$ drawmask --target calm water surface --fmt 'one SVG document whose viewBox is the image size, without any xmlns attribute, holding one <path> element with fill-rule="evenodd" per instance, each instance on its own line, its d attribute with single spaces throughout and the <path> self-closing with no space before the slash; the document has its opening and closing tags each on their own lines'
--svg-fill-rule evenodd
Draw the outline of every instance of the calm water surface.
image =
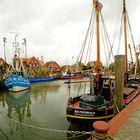
<svg viewBox="0 0 140 140">
<path fill-rule="evenodd" d="M 65 113 L 67 101 L 70 96 L 70 95 L 67 84 L 63 84 L 64 81 L 60 80 L 57 80 L 57 81 L 41 83 L 32 84 L 31 89 L 31 90 L 26 91 L 18 93 L 9 93 L 11 92 L 0 91 L 0 140 L 81 140 L 85 140 L 87 136 L 76 135 L 76 136 L 65 133 L 62 133 L 54 132 L 55 128 L 57 130 L 85 130 L 85 126 L 81 126 L 74 124 L 70 124 L 67 120 L 65 116 Z M 73 96 L 76 94 L 79 89 L 78 86 L 77 86 L 73 84 L 72 88 Z M 32 126 L 32 128 L 18 123 L 18 121 Z M 50 131 L 47 130 L 49 129 Z"/>
</svg>

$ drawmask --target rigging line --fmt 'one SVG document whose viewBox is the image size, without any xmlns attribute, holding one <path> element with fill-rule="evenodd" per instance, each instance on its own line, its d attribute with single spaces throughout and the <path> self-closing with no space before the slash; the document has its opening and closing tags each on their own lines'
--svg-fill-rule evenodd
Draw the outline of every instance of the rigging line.
<svg viewBox="0 0 140 140">
<path fill-rule="evenodd" d="M 104 48 L 105 48 L 106 63 L 108 67 L 108 61 L 109 59 L 107 59 L 107 52 L 108 52 L 109 55 L 109 48 L 107 47 L 107 51 L 106 51 L 106 47 L 105 46 L 108 46 L 108 44 L 109 42 L 108 41 L 109 41 L 109 39 L 108 36 L 107 36 L 108 34 L 107 34 L 106 26 L 105 26 L 105 22 L 104 22 L 103 16 L 101 18 L 102 19 L 102 29 L 104 34 L 104 37 L 103 37 L 103 44 L 104 44 Z M 107 40 L 108 39 L 108 41 Z M 105 45 L 105 44 L 107 44 Z M 107 38 L 107 39 L 106 38 Z M 106 43 L 105 43 L 106 42 Z"/>
<path fill-rule="evenodd" d="M 84 41 L 82 45 L 82 47 L 80 51 L 80 53 L 78 57 L 78 60 L 81 61 L 85 47 L 88 36 L 91 23 L 92 22 L 93 10 L 92 11 L 89 24 L 86 34 Z"/>
<path fill-rule="evenodd" d="M 105 36 L 103 39 L 103 44 L 105 52 L 106 61 L 107 67 L 109 63 L 109 59 L 107 57 L 107 52 L 109 51 L 107 47 L 107 51 L 106 49 L 105 40 Z"/>
<path fill-rule="evenodd" d="M 91 39 L 91 45 L 89 49 L 89 56 L 87 62 L 91 60 L 91 52 L 93 52 L 92 49 L 92 44 L 93 44 Z M 94 33 L 94 31 L 91 38 L 93 39 Z"/>
<path fill-rule="evenodd" d="M 89 53 L 88 51 L 89 54 L 87 60 L 87 61 L 84 62 L 89 62 L 91 59 L 91 54 L 92 48 L 91 50 L 92 46 L 92 39 L 91 39 L 89 49 Z M 93 38 L 93 34 L 92 37 L 91 38 Z"/>
<path fill-rule="evenodd" d="M 104 22 L 105 31 L 108 41 L 109 47 L 110 45 L 110 50 L 109 54 L 108 59 L 110 59 L 112 53 L 112 59 L 114 62 L 114 56 L 113 49 L 113 45 L 111 45 L 111 42 L 106 28 L 105 24 Z"/>
<path fill-rule="evenodd" d="M 113 45 L 118 34 L 119 22 L 122 20 L 120 20 L 122 17 L 122 13 L 121 11 L 118 17 L 117 24 L 118 25 L 114 27 L 116 27 L 115 30 L 113 37 L 113 39 L 111 40 L 113 40 L 111 45 L 113 48 Z"/>
<path fill-rule="evenodd" d="M 123 22 L 123 12 L 121 18 L 121 24 L 120 22 L 121 25 L 120 25 L 119 38 L 118 45 L 117 54 L 119 54 L 120 48 L 121 39 L 122 31 L 122 27 L 123 23 L 122 25 Z"/>
<path fill-rule="evenodd" d="M 101 24 L 102 36 L 103 45 L 105 52 L 104 50 L 105 54 L 106 63 L 108 66 L 108 60 L 107 62 L 108 58 L 107 60 L 107 54 L 109 50 L 108 51 L 108 46 L 106 50 L 106 47 L 107 43 L 105 37 L 106 39 L 105 35 L 105 31 L 103 25 L 104 24 Z"/>
<path fill-rule="evenodd" d="M 127 21 L 128 19 L 128 24 L 130 31 L 132 41 L 135 53 L 136 53 L 136 49 L 134 39 L 131 26 L 130 23 L 129 17 L 127 12 L 127 18 L 128 16 Z"/>
<path fill-rule="evenodd" d="M 92 34 L 91 34 L 90 45 L 91 46 L 89 51 L 89 60 L 91 59 L 91 52 L 93 52 L 93 51 L 91 51 L 92 45 L 93 44 L 93 36 L 94 36 L 94 24 L 95 24 L 95 17 L 94 18 L 93 22 L 92 22 L 92 27 L 91 27 L 92 31 L 91 32 Z M 94 15 L 95 16 L 95 15 Z"/>
<path fill-rule="evenodd" d="M 94 21 L 93 19 L 91 30 L 92 28 L 91 32 L 91 36 L 89 37 L 91 37 L 90 42 L 90 48 L 89 55 L 89 59 L 90 61 L 91 53 L 91 49 L 93 40 L 94 32 L 94 26 L 95 20 L 94 22 L 95 18 L 94 17 Z"/>
<path fill-rule="evenodd" d="M 106 46 L 105 43 L 105 36 L 104 38 L 105 35 L 105 31 L 103 29 L 103 25 L 101 24 L 102 25 L 101 28 L 101 29 L 104 34 L 104 36 L 102 33 L 101 36 L 102 34 L 103 45 L 105 49 L 104 48 L 105 51 L 105 55 L 106 61 L 108 64 L 107 59 L 107 52 L 105 46 Z M 108 48 L 107 49 L 108 51 Z"/>
<path fill-rule="evenodd" d="M 88 43 L 87 47 L 88 45 L 87 50 L 85 61 L 86 64 L 88 58 L 90 61 L 90 58 L 91 52 L 92 42 L 94 31 L 94 24 L 95 16 L 94 16 L 90 26 L 89 35 L 88 33 L 89 37 L 88 39 Z M 88 57 L 89 55 L 89 58 Z"/>
<path fill-rule="evenodd" d="M 133 50 L 132 49 L 135 49 L 133 48 L 131 49 L 131 47 L 129 48 L 129 46 L 131 42 L 128 43 L 128 48 L 130 49 L 128 51 L 129 51 L 128 56 L 130 56 L 130 58 L 128 57 L 128 61 L 132 62 L 133 61 L 133 52 L 132 52 Z M 129 25 L 127 24 L 127 30 L 129 31 L 127 33 L 128 33 L 128 40 L 132 41 L 132 38 L 131 38 L 131 32 L 130 31 Z M 133 42 L 132 45 L 133 45 Z M 135 50 L 134 51 L 135 52 Z M 131 51 L 130 50 L 131 50 Z M 128 62 L 129 63 L 129 62 Z"/>
<path fill-rule="evenodd" d="M 130 30 L 128 24 L 127 25 L 127 31 L 128 37 L 127 35 L 128 39 L 129 40 L 130 40 L 129 42 L 131 41 L 131 36 Z M 128 44 L 129 44 L 129 43 L 128 43 Z"/>
<path fill-rule="evenodd" d="M 83 43 L 82 48 L 78 57 L 77 62 L 78 60 L 81 61 L 82 59 L 82 58 L 85 48 L 86 43 L 88 36 L 90 28 L 93 18 L 93 14 L 94 14 L 94 18 L 95 18 L 95 14 L 93 10 L 92 11 L 91 16 L 89 24 L 85 38 Z"/>
<path fill-rule="evenodd" d="M 111 41 L 110 41 L 108 33 L 106 27 L 104 19 L 102 14 L 101 12 L 101 17 L 103 25 L 103 28 L 105 33 L 106 39 L 107 37 L 106 44 L 109 44 L 110 48 L 110 53 L 109 51 L 109 47 L 108 50 L 109 56 L 108 58 L 109 60 L 112 53 L 112 58 L 114 61 L 113 57 L 114 59 L 113 48 L 113 44 L 111 47 Z"/>
<path fill-rule="evenodd" d="M 92 29 L 91 29 L 89 37 L 89 40 L 87 48 L 86 55 L 84 56 L 86 56 L 85 60 L 85 64 L 87 62 L 87 58 L 89 53 L 91 52 L 89 52 L 91 41 L 92 36 L 91 38 L 92 34 Z"/>
<path fill-rule="evenodd" d="M 91 51 L 92 42 L 94 31 L 94 27 L 93 29 L 94 25 L 94 19 L 93 22 L 91 24 L 89 36 L 89 39 L 88 46 L 86 54 L 85 63 L 87 62 L 87 57 L 89 56 L 90 59 Z M 88 56 L 88 54 L 89 54 L 89 55 Z"/>
</svg>

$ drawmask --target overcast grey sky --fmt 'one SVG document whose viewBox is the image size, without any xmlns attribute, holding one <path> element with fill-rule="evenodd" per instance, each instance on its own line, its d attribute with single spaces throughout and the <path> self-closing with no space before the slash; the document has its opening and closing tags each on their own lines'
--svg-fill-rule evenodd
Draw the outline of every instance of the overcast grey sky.
<svg viewBox="0 0 140 140">
<path fill-rule="evenodd" d="M 27 38 L 28 53 L 28 57 L 34 56 L 37 57 L 43 56 L 45 61 L 49 61 L 53 60 L 57 62 L 61 65 L 66 64 L 70 64 L 74 61 L 76 61 L 76 57 L 79 53 L 81 47 L 84 40 L 90 17 L 92 6 L 92 0 L 0 0 L 0 47 L 1 45 L 0 57 L 3 57 L 3 37 L 7 37 L 7 52 L 9 57 L 11 54 L 12 47 L 9 42 L 13 39 L 13 35 L 9 33 L 17 31 L 21 33 L 19 38 Z M 119 17 L 122 10 L 122 0 L 99 0 L 103 5 L 102 11 L 108 32 L 109 36 L 113 36 L 117 23 Z M 126 0 L 127 6 L 128 11 L 135 40 L 136 44 L 138 44 L 140 40 L 139 28 L 140 22 L 139 16 L 140 14 L 140 0 Z M 73 55 L 74 59 L 72 60 Z"/>
</svg>

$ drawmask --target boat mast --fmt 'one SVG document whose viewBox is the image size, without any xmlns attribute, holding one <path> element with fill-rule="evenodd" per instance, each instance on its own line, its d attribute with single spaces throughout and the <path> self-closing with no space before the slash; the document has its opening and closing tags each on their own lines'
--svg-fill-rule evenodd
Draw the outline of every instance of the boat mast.
<svg viewBox="0 0 140 140">
<path fill-rule="evenodd" d="M 19 34 L 18 32 L 11 32 L 9 33 L 15 34 L 13 45 L 13 46 L 15 49 L 13 61 L 14 61 L 14 67 L 17 72 L 18 69 L 18 63 L 20 55 L 20 51 L 19 44 L 17 41 L 17 36 L 18 38 Z"/>
<path fill-rule="evenodd" d="M 99 78 L 101 70 L 100 65 L 100 32 L 99 21 L 100 23 L 99 15 L 101 11 L 102 7 L 102 6 L 101 2 L 100 4 L 98 0 L 93 0 L 93 5 L 95 9 L 96 19 L 96 36 L 97 50 L 97 68 L 96 66 L 97 70 L 97 81 L 96 79 L 97 85 L 97 89 L 99 89 Z"/>
<path fill-rule="evenodd" d="M 3 41 L 4 45 L 3 43 L 4 49 L 4 61 L 7 62 L 6 57 L 6 48 L 5 50 L 6 45 L 6 41 L 7 37 L 6 39 L 4 36 Z"/>
<path fill-rule="evenodd" d="M 125 73 L 128 73 L 128 62 L 127 49 L 127 27 L 126 23 L 127 19 L 127 14 L 126 7 L 125 0 L 123 0 L 123 11 L 124 25 L 124 38 L 125 52 L 125 57 L 126 55 L 125 60 Z"/>
<path fill-rule="evenodd" d="M 25 47 L 25 58 L 27 58 L 27 43 L 26 38 L 23 38 L 23 43 L 22 43 Z"/>
</svg>

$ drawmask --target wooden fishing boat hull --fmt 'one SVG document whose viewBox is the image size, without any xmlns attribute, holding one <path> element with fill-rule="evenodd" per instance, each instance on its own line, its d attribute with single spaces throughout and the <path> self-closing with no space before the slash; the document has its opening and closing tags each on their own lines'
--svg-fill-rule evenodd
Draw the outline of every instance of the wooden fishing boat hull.
<svg viewBox="0 0 140 140">
<path fill-rule="evenodd" d="M 45 78 L 41 77 L 37 78 L 36 77 L 32 78 L 29 78 L 29 81 L 32 83 L 40 82 L 44 82 L 56 80 L 56 77 L 54 76 L 50 77 L 43 77 Z"/>
<path fill-rule="evenodd" d="M 108 121 L 114 117 L 114 106 L 113 102 L 107 105 L 102 106 L 98 108 L 93 109 L 90 107 L 81 107 L 80 104 L 80 97 L 82 96 L 77 96 L 79 97 L 71 98 L 69 99 L 68 104 L 66 110 L 66 115 L 67 119 L 70 123 L 87 124 L 91 124 L 95 121 L 100 120 Z M 125 88 L 125 90 L 128 94 L 124 96 L 124 107 L 125 107 L 132 101 L 140 94 L 140 88 L 138 87 L 137 89 L 133 88 Z"/>
<path fill-rule="evenodd" d="M 6 86 L 7 90 L 14 92 L 17 92 L 26 90 L 30 88 L 30 82 L 28 78 L 26 77 L 14 75 L 13 75 L 11 76 L 10 76 L 5 79 L 4 80 L 5 88 Z"/>
<path fill-rule="evenodd" d="M 107 106 L 103 106 L 99 108 L 94 109 L 88 108 L 83 108 L 79 106 L 79 103 L 80 97 L 77 97 L 72 99 L 72 103 L 70 100 L 68 103 L 68 105 L 66 109 L 66 115 L 67 119 L 70 123 L 87 124 L 92 124 L 94 121 L 101 120 L 109 121 L 114 115 L 113 110 L 114 106 L 112 102 L 111 104 Z"/>
</svg>

